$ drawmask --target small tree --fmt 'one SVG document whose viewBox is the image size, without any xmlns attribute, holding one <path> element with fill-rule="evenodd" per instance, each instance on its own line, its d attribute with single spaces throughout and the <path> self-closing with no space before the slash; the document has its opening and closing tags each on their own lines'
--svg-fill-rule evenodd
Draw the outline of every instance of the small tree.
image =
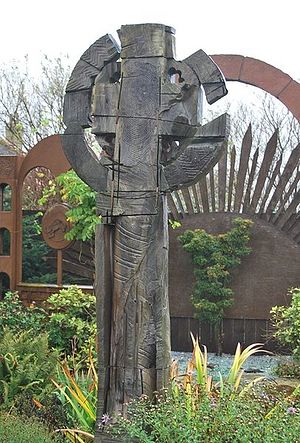
<svg viewBox="0 0 300 443">
<path fill-rule="evenodd" d="M 231 277 L 230 270 L 237 266 L 241 263 L 241 257 L 250 254 L 251 249 L 248 245 L 250 238 L 250 229 L 253 223 L 252 221 L 241 218 L 237 218 L 233 220 L 233 228 L 225 234 L 213 235 L 207 233 L 204 229 L 188 230 L 179 237 L 184 249 L 192 255 L 192 259 L 195 266 L 194 272 L 196 277 L 196 283 L 191 298 L 196 311 L 196 316 L 201 320 L 210 322 L 213 326 L 216 349 L 217 354 L 222 354 L 221 343 L 221 321 L 224 315 L 224 310 L 233 305 L 233 291 L 228 287 Z"/>
<path fill-rule="evenodd" d="M 294 288 L 288 291 L 291 296 L 291 303 L 289 307 L 283 306 L 276 306 L 272 308 L 271 313 L 271 321 L 275 329 L 274 337 L 282 344 L 289 347 L 292 351 L 295 359 L 300 361 L 300 288 Z"/>
</svg>

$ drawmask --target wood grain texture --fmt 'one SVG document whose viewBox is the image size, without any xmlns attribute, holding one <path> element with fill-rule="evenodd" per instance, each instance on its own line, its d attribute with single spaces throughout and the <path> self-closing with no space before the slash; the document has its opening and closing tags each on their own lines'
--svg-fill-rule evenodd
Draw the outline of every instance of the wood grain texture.
<svg viewBox="0 0 300 443">
<path fill-rule="evenodd" d="M 230 153 L 230 162 L 229 179 L 228 192 L 227 211 L 231 211 L 232 202 L 233 198 L 233 188 L 235 177 L 235 168 L 236 154 L 236 150 L 234 145 Z"/>
<path fill-rule="evenodd" d="M 294 172 L 297 166 L 299 166 L 300 156 L 300 144 L 298 144 L 296 148 L 293 149 L 287 162 L 282 173 L 278 184 L 274 191 L 272 197 L 266 210 L 267 215 L 269 221 L 277 205 L 283 193 L 290 178 Z"/>
<path fill-rule="evenodd" d="M 244 198 L 243 207 L 243 213 L 247 213 L 249 209 L 251 196 L 251 193 L 253 189 L 253 185 L 255 177 L 255 175 L 257 171 L 257 165 L 259 153 L 259 148 L 257 148 L 254 154 L 252 161 L 250 172 L 249 174 L 247 186 Z"/>
<path fill-rule="evenodd" d="M 199 209 L 199 199 L 196 188 L 188 188 L 208 172 L 217 161 L 227 142 L 229 121 L 227 115 L 222 116 L 205 126 L 199 128 L 199 79 L 201 63 L 205 61 L 207 71 L 201 73 L 204 87 L 211 103 L 224 93 L 224 82 L 219 70 L 204 53 L 190 59 L 188 64 L 174 60 L 174 30 L 163 24 L 122 25 L 119 34 L 122 46 L 120 63 L 116 62 L 121 51 L 111 37 L 107 35 L 98 40 L 85 52 L 73 70 L 67 89 L 63 119 L 68 127 L 63 137 L 64 148 L 72 165 L 83 179 L 98 191 L 96 205 L 105 225 L 97 229 L 96 275 L 97 315 L 99 346 L 99 378 L 102 384 L 99 391 L 97 423 L 100 424 L 102 413 L 121 412 L 127 402 L 143 394 L 150 395 L 164 386 L 168 380 L 170 361 L 170 326 L 168 300 L 168 229 L 166 192 L 185 187 L 182 191 L 173 193 L 169 200 L 169 205 L 176 216 Z M 88 148 L 84 139 L 84 128 L 90 128 L 103 148 L 104 154 L 99 160 Z M 208 205 L 207 189 L 202 186 L 202 205 Z M 95 441 L 100 442 L 103 438 L 97 428 Z M 192 200 L 191 195 L 196 195 L 198 205 Z"/>
<path fill-rule="evenodd" d="M 212 104 L 227 94 L 227 91 L 223 75 L 218 67 L 215 63 L 203 50 L 199 50 L 184 60 L 184 62 L 192 68 L 196 74 L 205 91 L 206 98 L 209 104 Z"/>
<path fill-rule="evenodd" d="M 73 70 L 66 88 L 66 92 L 76 91 L 84 89 L 90 89 L 92 86 L 95 78 L 104 66 L 110 62 L 119 59 L 120 49 L 118 45 L 111 35 L 107 34 L 100 38 L 91 45 L 83 54 Z"/>
<path fill-rule="evenodd" d="M 200 177 L 206 175 L 217 162 L 225 149 L 227 145 L 228 123 L 228 117 L 225 113 L 224 115 L 205 125 L 198 130 L 193 141 L 177 159 L 177 160 L 164 168 L 164 173 L 170 190 L 182 188 L 192 185 L 199 181 Z"/>
<path fill-rule="evenodd" d="M 274 156 L 276 151 L 277 145 L 278 132 L 276 130 L 267 144 L 262 163 L 260 168 L 259 173 L 254 191 L 249 210 L 252 212 L 255 212 L 260 197 L 268 175 Z"/>
<path fill-rule="evenodd" d="M 243 138 L 241 151 L 238 171 L 237 174 L 237 180 L 235 196 L 234 205 L 234 210 L 238 213 L 240 211 L 244 190 L 245 180 L 252 144 L 252 128 L 250 124 Z"/>
<path fill-rule="evenodd" d="M 209 172 L 209 182 L 210 194 L 211 202 L 212 212 L 215 212 L 216 208 L 216 204 L 215 187 L 214 172 L 213 170 Z"/>
<path fill-rule="evenodd" d="M 219 188 L 218 197 L 218 203 L 219 211 L 224 211 L 225 209 L 226 192 L 227 178 L 227 149 L 224 149 L 223 153 L 222 154 L 218 163 L 218 184 Z"/>
</svg>

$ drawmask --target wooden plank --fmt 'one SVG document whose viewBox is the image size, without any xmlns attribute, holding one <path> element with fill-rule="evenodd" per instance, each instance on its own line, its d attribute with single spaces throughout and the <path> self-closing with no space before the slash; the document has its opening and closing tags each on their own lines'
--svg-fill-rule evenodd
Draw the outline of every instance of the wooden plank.
<svg viewBox="0 0 300 443">
<path fill-rule="evenodd" d="M 186 205 L 188 215 L 189 214 L 193 214 L 194 212 L 192 203 L 190 195 L 188 188 L 185 188 L 181 190 L 182 194 L 183 197 Z"/>
<path fill-rule="evenodd" d="M 214 170 L 212 169 L 209 174 L 210 192 L 212 213 L 216 211 L 216 206 L 215 189 L 214 174 Z"/>
<path fill-rule="evenodd" d="M 66 88 L 66 92 L 91 88 L 95 78 L 106 64 L 112 61 L 117 61 L 120 53 L 120 49 L 113 37 L 108 34 L 106 34 L 93 43 L 83 54 L 73 70 Z"/>
<path fill-rule="evenodd" d="M 178 351 L 178 338 L 179 324 L 179 320 L 181 320 L 177 317 L 171 317 L 170 320 L 171 339 L 171 347 L 172 351 Z"/>
<path fill-rule="evenodd" d="M 206 125 L 200 127 L 191 143 L 185 150 L 173 163 L 169 164 L 164 167 L 164 174 L 170 190 L 181 189 L 192 185 L 199 181 L 201 177 L 207 174 L 219 160 L 223 152 L 227 147 L 227 139 L 228 135 L 229 119 L 228 115 L 224 114 Z"/>
<path fill-rule="evenodd" d="M 169 210 L 173 216 L 176 221 L 179 217 L 179 214 L 176 206 L 173 199 L 172 194 L 173 193 L 168 193 L 167 198 L 167 199 Z"/>
<path fill-rule="evenodd" d="M 284 211 L 287 203 L 291 197 L 294 191 L 295 191 L 300 180 L 300 171 L 299 171 L 296 176 L 283 198 L 277 210 L 272 215 L 269 221 L 273 223 L 275 225 L 278 219 Z"/>
<path fill-rule="evenodd" d="M 245 184 L 245 179 L 247 171 L 249 160 L 252 144 L 252 127 L 250 123 L 246 132 L 243 139 L 242 144 L 240 158 L 238 171 L 237 176 L 237 180 L 235 192 L 234 209 L 235 213 L 240 211 Z"/>
<path fill-rule="evenodd" d="M 121 57 L 124 58 L 163 57 L 170 58 L 174 58 L 174 51 L 175 45 L 174 41 L 175 35 L 175 31 L 172 27 L 161 24 L 157 24 L 145 23 L 147 24 L 127 25 L 122 25 L 118 33 L 122 43 Z"/>
<path fill-rule="evenodd" d="M 227 149 L 225 149 L 218 163 L 218 211 L 222 213 L 225 209 L 226 187 L 227 165 Z"/>
<path fill-rule="evenodd" d="M 200 206 L 199 197 L 197 189 L 197 184 L 193 185 L 192 187 L 194 198 L 195 203 L 196 207 L 196 211 L 198 214 L 201 210 L 200 211 Z"/>
<path fill-rule="evenodd" d="M 244 319 L 234 319 L 234 335 L 233 333 L 234 340 L 236 344 L 235 343 L 235 347 L 238 342 L 242 345 L 240 346 L 244 346 L 245 342 L 245 328 Z"/>
<path fill-rule="evenodd" d="M 275 208 L 283 194 L 288 181 L 292 176 L 296 168 L 299 164 L 300 156 L 300 144 L 298 144 L 296 148 L 292 151 L 281 176 L 278 184 L 275 190 L 266 210 L 267 216 L 267 220 L 270 220 L 271 217 Z"/>
<path fill-rule="evenodd" d="M 209 104 L 212 104 L 227 94 L 227 91 L 224 78 L 222 73 L 218 67 L 214 62 L 203 50 L 199 50 L 184 60 L 184 62 L 191 67 L 196 74 L 199 80 L 202 85 L 205 92 L 206 98 Z"/>
<path fill-rule="evenodd" d="M 234 335 L 234 319 L 228 318 L 224 318 L 223 321 L 224 336 L 223 343 L 223 351 L 226 353 L 233 353 L 235 349 L 236 345 L 235 339 L 233 333 Z"/>
<path fill-rule="evenodd" d="M 269 197 L 273 187 L 274 187 L 275 181 L 280 173 L 280 171 L 282 160 L 282 155 L 281 155 L 278 161 L 277 161 L 271 177 L 269 181 L 265 191 L 264 196 L 259 207 L 259 213 L 262 214 L 264 213 L 264 209 L 268 198 Z"/>
<path fill-rule="evenodd" d="M 249 210 L 254 213 L 256 212 L 256 208 L 259 200 L 262 196 L 262 192 L 272 163 L 273 161 L 277 146 L 278 130 L 276 130 L 272 136 L 267 144 L 262 163 L 260 169 L 252 199 L 251 201 Z"/>
<path fill-rule="evenodd" d="M 174 199 L 174 196 L 177 202 L 178 209 L 178 213 L 180 213 L 182 217 L 185 215 L 185 211 L 182 204 L 181 198 L 178 192 L 179 191 L 173 191 L 173 193 L 172 194 Z"/>
<path fill-rule="evenodd" d="M 300 203 L 300 189 L 295 195 L 289 206 L 286 210 L 286 211 L 282 213 L 280 217 L 277 220 L 275 224 L 279 229 L 283 229 L 283 228 L 285 224 L 296 210 L 297 207 Z"/>
<path fill-rule="evenodd" d="M 227 211 L 231 213 L 231 209 L 233 197 L 233 188 L 235 177 L 235 168 L 236 154 L 236 150 L 234 145 L 230 153 L 230 166 L 229 179 L 228 194 Z"/>
<path fill-rule="evenodd" d="M 195 186 L 196 191 L 199 204 L 199 208 L 200 212 L 203 212 L 203 207 L 201 194 L 200 187 L 199 183 L 196 183 Z"/>
<path fill-rule="evenodd" d="M 206 176 L 199 181 L 199 185 L 201 197 L 202 204 L 203 208 L 203 212 L 210 212 L 209 207 L 208 193 Z"/>
<path fill-rule="evenodd" d="M 259 153 L 259 148 L 257 148 L 253 157 L 251 168 L 248 180 L 247 187 L 244 199 L 243 208 L 243 212 L 247 212 L 249 208 L 250 202 L 251 191 L 252 189 L 256 171 Z"/>
</svg>

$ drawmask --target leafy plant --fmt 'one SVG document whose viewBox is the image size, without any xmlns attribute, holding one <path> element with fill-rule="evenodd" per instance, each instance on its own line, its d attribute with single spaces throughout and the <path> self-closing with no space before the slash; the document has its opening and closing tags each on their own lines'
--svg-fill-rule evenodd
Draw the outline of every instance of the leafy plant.
<svg viewBox="0 0 300 443">
<path fill-rule="evenodd" d="M 239 443 L 262 442 L 297 442 L 300 429 L 299 415 L 300 411 L 300 404 L 299 387 L 287 398 L 268 393 L 263 385 L 256 383 L 260 380 L 241 384 L 242 366 L 249 357 L 258 352 L 262 352 L 261 345 L 257 344 L 251 345 L 242 351 L 238 344 L 231 368 L 227 376 L 217 382 L 212 380 L 207 371 L 207 352 L 205 347 L 201 350 L 198 340 L 193 338 L 194 346 L 192 360 L 188 363 L 186 373 L 179 376 L 176 362 L 172 367 L 172 378 L 170 388 L 155 394 L 154 398 L 149 398 L 145 396 L 128 404 L 127 417 L 119 416 L 105 428 L 107 432 L 122 439 L 125 442 L 149 443 L 154 442 L 164 443 L 233 442 Z"/>
<path fill-rule="evenodd" d="M 16 399 L 20 394 L 27 393 L 36 398 L 42 398 L 45 393 L 51 386 L 50 378 L 54 373 L 57 363 L 57 354 L 49 350 L 47 334 L 40 334 L 34 337 L 30 330 L 16 335 L 12 331 L 6 330 L 0 340 L 0 403 L 3 409 L 11 406 Z"/>
<path fill-rule="evenodd" d="M 29 419 L 28 417 L 21 417 L 5 414 L 0 415 L 0 439 L 1 443 L 58 443 L 62 441 L 59 438 L 50 433 L 46 427 L 46 426 L 36 420 Z"/>
<path fill-rule="evenodd" d="M 89 186 L 82 181 L 73 170 L 67 172 L 60 175 L 53 181 L 49 181 L 49 187 L 44 190 L 42 198 L 40 200 L 40 204 L 44 204 L 51 198 L 56 195 L 60 195 L 62 201 L 70 205 L 71 208 L 67 211 L 66 215 L 68 219 L 73 225 L 70 231 L 66 234 L 66 238 L 71 240 L 73 239 L 86 241 L 93 239 L 96 225 L 101 221 L 99 217 L 96 213 L 96 192 L 92 190 Z"/>
<path fill-rule="evenodd" d="M 5 328 L 16 334 L 23 331 L 34 330 L 33 334 L 35 335 L 43 329 L 46 318 L 46 312 L 42 309 L 38 307 L 25 307 L 21 301 L 17 292 L 10 291 L 6 293 L 5 297 L 0 304 L 0 338 L 3 334 Z"/>
<path fill-rule="evenodd" d="M 284 377 L 289 377 L 296 378 L 300 379 L 300 363 L 297 359 L 296 361 L 284 362 L 280 362 L 277 366 L 274 371 L 277 376 Z"/>
<path fill-rule="evenodd" d="M 274 336 L 280 343 L 284 345 L 289 347 L 292 351 L 293 355 L 296 360 L 300 360 L 300 288 L 294 288 L 288 291 L 291 297 L 291 303 L 289 307 L 281 306 L 276 306 L 272 308 L 271 313 L 271 322 L 275 329 Z"/>
<path fill-rule="evenodd" d="M 60 290 L 58 293 L 51 295 L 48 299 L 48 310 L 49 316 L 46 328 L 49 334 L 49 344 L 69 356 L 74 355 L 77 361 L 83 360 L 89 353 L 90 346 L 95 353 L 96 321 L 96 300 L 93 294 L 86 293 L 76 286 L 70 286 L 69 288 Z"/>
<path fill-rule="evenodd" d="M 60 401 L 63 405 L 74 428 L 68 428 L 60 429 L 69 440 L 78 442 L 85 441 L 92 441 L 96 418 L 96 410 L 98 383 L 98 379 L 91 352 L 86 363 L 88 370 L 80 370 L 77 368 L 71 370 L 66 362 L 62 363 L 57 374 L 56 380 L 52 380 L 57 389 L 56 393 Z"/>
<path fill-rule="evenodd" d="M 196 316 L 202 320 L 208 321 L 213 325 L 217 352 L 221 354 L 221 333 L 220 328 L 225 309 L 229 308 L 233 303 L 233 291 L 228 287 L 231 277 L 230 270 L 239 265 L 242 257 L 250 254 L 251 249 L 248 245 L 250 238 L 250 229 L 252 225 L 252 221 L 241 218 L 237 218 L 233 220 L 233 228 L 225 234 L 213 235 L 208 233 L 202 229 L 197 229 L 194 231 L 188 230 L 178 237 L 184 249 L 192 255 L 192 259 L 195 266 L 196 283 L 191 298 L 196 311 Z"/>
</svg>

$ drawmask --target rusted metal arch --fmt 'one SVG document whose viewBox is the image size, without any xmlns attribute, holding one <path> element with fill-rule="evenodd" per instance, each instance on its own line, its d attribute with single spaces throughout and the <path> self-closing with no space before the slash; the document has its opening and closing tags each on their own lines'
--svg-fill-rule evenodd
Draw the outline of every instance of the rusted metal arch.
<svg viewBox="0 0 300 443">
<path fill-rule="evenodd" d="M 240 55 L 235 55 L 223 54 L 221 55 L 213 55 L 211 56 L 215 62 L 220 68 L 224 75 L 227 81 L 236 81 L 258 87 L 274 96 L 281 101 L 298 120 L 300 123 L 300 84 L 287 74 L 275 67 L 257 59 Z"/>
</svg>

